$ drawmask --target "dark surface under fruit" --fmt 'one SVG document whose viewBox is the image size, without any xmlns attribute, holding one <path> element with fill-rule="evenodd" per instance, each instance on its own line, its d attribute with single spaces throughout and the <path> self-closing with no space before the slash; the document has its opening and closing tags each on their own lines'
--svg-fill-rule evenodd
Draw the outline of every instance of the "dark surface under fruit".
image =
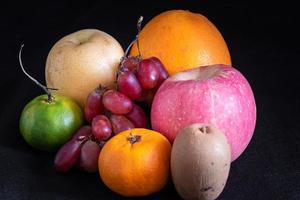
<svg viewBox="0 0 300 200">
<path fill-rule="evenodd" d="M 260 200 L 269 199 L 296 200 L 300 199 L 300 89 L 299 58 L 300 50 L 296 43 L 299 42 L 298 18 L 297 6 L 293 5 L 287 1 L 278 3 L 271 2 L 266 5 L 252 1 L 235 3 L 228 1 L 158 1 L 143 5 L 142 1 L 117 3 L 116 1 L 95 1 L 75 3 L 68 1 L 60 1 L 36 2 L 32 5 L 27 1 L 16 3 L 10 0 L 10 5 L 2 6 L 1 18 L 2 22 L 1 31 L 1 60 L 0 64 L 1 84 L 1 110 L 0 121 L 1 125 L 0 154 L 0 199 L 118 199 L 124 199 L 112 192 L 101 182 L 98 173 L 90 174 L 82 172 L 76 168 L 65 174 L 57 173 L 53 167 L 54 153 L 41 152 L 32 148 L 24 142 L 19 132 L 18 122 L 22 109 L 28 101 L 43 92 L 24 76 L 18 65 L 17 55 L 21 43 L 25 43 L 23 58 L 23 63 L 30 74 L 42 82 L 44 81 L 44 67 L 47 55 L 53 44 L 63 36 L 70 33 L 83 28 L 99 28 L 115 37 L 125 48 L 136 35 L 136 21 L 139 15 L 144 15 L 144 23 L 148 22 L 152 17 L 165 10 L 182 8 L 201 13 L 208 17 L 219 29 L 223 35 L 230 49 L 233 65 L 243 73 L 253 87 L 257 105 L 257 124 L 253 138 L 243 155 L 233 162 L 227 184 L 219 199 Z M 141 199 L 180 199 L 171 182 L 161 192 Z"/>
</svg>

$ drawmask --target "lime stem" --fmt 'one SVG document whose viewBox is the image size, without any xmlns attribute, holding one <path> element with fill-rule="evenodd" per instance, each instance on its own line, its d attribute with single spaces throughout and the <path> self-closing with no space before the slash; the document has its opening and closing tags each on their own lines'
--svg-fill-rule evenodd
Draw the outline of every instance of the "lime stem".
<svg viewBox="0 0 300 200">
<path fill-rule="evenodd" d="M 44 90 L 47 94 L 48 98 L 48 102 L 51 102 L 53 99 L 53 97 L 50 91 L 51 90 L 59 90 L 55 88 L 49 88 L 43 85 L 39 82 L 26 72 L 23 66 L 22 61 L 22 52 L 24 45 L 25 44 L 22 44 L 19 51 L 19 63 L 24 74 L 30 79 Z"/>
</svg>

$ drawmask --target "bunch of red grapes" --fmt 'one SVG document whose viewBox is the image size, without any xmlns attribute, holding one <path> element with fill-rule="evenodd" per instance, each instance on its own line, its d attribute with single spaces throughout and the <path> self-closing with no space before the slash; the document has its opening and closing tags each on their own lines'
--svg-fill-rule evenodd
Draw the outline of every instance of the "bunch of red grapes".
<svg viewBox="0 0 300 200">
<path fill-rule="evenodd" d="M 152 101 L 152 98 L 162 82 L 168 78 L 168 74 L 160 60 L 156 57 L 152 57 L 147 59 L 142 59 L 138 56 L 136 57 L 125 57 L 121 63 L 117 75 L 117 90 L 108 89 L 100 86 L 92 91 L 87 98 L 84 111 L 86 121 L 90 124 L 80 128 L 70 140 L 60 148 L 56 155 L 54 163 L 56 171 L 65 172 L 69 170 L 77 163 L 80 169 L 89 172 L 96 172 L 98 169 L 98 157 L 102 147 L 106 141 L 113 136 L 125 130 L 136 128 L 148 128 L 149 124 L 145 111 L 134 101 Z"/>
</svg>

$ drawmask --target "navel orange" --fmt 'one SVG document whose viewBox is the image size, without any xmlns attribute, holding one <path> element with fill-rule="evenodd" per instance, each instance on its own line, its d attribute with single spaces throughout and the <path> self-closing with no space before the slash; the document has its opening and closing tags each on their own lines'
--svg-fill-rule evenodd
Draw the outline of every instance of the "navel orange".
<svg viewBox="0 0 300 200">
<path fill-rule="evenodd" d="M 231 60 L 229 51 L 225 42 L 222 36 L 216 27 L 203 15 L 183 10 L 171 10 L 159 14 L 147 23 L 140 33 L 139 41 L 141 54 L 144 59 L 152 56 L 156 56 L 162 61 L 170 75 L 171 75 L 177 72 L 201 66 L 215 64 L 222 64 L 231 65 Z M 133 56 L 138 55 L 138 51 L 136 43 L 132 47 L 130 54 Z"/>
</svg>

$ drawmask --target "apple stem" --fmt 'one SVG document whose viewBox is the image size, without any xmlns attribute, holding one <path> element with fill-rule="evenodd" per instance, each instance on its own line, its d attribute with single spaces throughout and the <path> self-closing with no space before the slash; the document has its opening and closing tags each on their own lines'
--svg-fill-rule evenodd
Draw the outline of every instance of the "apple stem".
<svg viewBox="0 0 300 200">
<path fill-rule="evenodd" d="M 44 90 L 47 93 L 48 99 L 49 104 L 53 99 L 53 97 L 50 91 L 51 90 L 59 90 L 55 88 L 49 88 L 45 86 L 40 83 L 25 71 L 25 70 L 22 63 L 22 52 L 24 45 L 25 44 L 22 44 L 19 51 L 19 63 L 24 74 L 30 79 Z"/>
</svg>

